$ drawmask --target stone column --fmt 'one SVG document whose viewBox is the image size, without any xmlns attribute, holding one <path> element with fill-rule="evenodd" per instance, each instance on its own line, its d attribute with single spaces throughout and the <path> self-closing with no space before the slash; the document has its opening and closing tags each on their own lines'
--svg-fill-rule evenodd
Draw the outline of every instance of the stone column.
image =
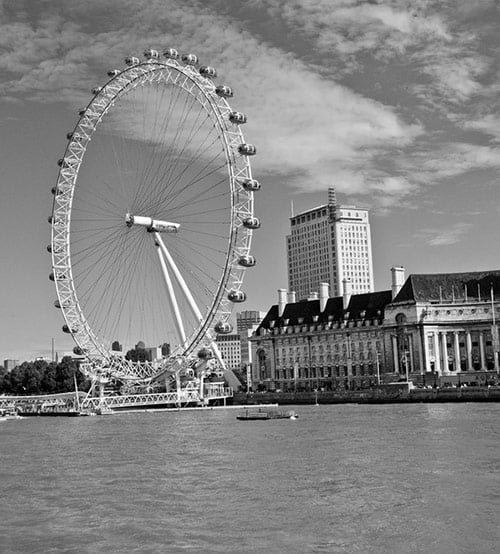
<svg viewBox="0 0 500 554">
<path fill-rule="evenodd" d="M 461 369 L 460 349 L 459 338 L 459 334 L 458 330 L 453 332 L 454 336 L 454 347 L 455 367 L 455 371 L 460 373 Z"/>
<path fill-rule="evenodd" d="M 399 373 L 399 365 L 398 354 L 397 337 L 393 334 L 391 338 L 392 340 L 392 345 L 394 369 L 394 373 Z"/>
<path fill-rule="evenodd" d="M 412 334 L 408 334 L 408 339 L 409 359 L 409 373 L 415 371 L 414 359 L 413 344 L 413 336 Z"/>
<path fill-rule="evenodd" d="M 449 372 L 448 360 L 447 339 L 447 332 L 442 332 L 441 335 L 442 356 L 443 366 L 443 374 L 448 376 Z"/>
<path fill-rule="evenodd" d="M 437 375 L 441 375 L 441 364 L 440 357 L 439 340 L 439 336 L 437 331 L 434 331 L 434 343 L 435 365 L 435 371 L 439 374 Z"/>
<path fill-rule="evenodd" d="M 473 370 L 472 357 L 472 342 L 471 335 L 470 331 L 466 331 L 466 346 L 467 364 L 467 368 L 468 372 Z"/>
<path fill-rule="evenodd" d="M 423 336 L 423 341 L 424 359 L 425 367 L 422 369 L 426 372 L 430 372 L 431 371 L 430 362 L 430 357 L 428 345 L 429 343 L 429 337 L 431 336 L 424 331 Z"/>
<path fill-rule="evenodd" d="M 484 331 L 480 331 L 479 334 L 480 359 L 480 366 L 481 370 L 485 370 L 487 369 L 486 365 L 485 354 L 484 335 Z"/>
</svg>

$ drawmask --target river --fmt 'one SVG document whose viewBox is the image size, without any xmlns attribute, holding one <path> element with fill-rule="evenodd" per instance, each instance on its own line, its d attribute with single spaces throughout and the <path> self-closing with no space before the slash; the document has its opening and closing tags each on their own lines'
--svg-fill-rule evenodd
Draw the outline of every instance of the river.
<svg viewBox="0 0 500 554">
<path fill-rule="evenodd" d="M 490 403 L 443 404 L 333 405 L 286 407 L 297 411 L 300 419 L 239 422 L 234 409 L 130 414 L 80 418 L 30 418 L 0 423 L 0 553 L 13 553 L 245 553 L 494 553 L 500 549 L 500 404 Z"/>
</svg>

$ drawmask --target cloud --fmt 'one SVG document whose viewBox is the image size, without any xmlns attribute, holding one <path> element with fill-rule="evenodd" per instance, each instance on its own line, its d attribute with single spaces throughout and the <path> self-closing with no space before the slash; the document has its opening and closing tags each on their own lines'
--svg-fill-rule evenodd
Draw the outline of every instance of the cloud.
<svg viewBox="0 0 500 554">
<path fill-rule="evenodd" d="M 452 245 L 458 243 L 472 226 L 472 224 L 466 223 L 457 223 L 446 229 L 437 231 L 435 230 L 427 230 L 426 235 L 433 235 L 428 240 L 428 245 L 435 247 Z"/>
<path fill-rule="evenodd" d="M 474 54 L 475 34 L 456 29 L 446 6 L 438 13 L 431 1 L 363 3 L 352 0 L 328 0 L 284 2 L 277 0 L 253 0 L 247 5 L 262 18 L 272 17 L 284 25 L 283 29 L 314 42 L 314 63 L 289 41 L 290 51 L 262 39 L 246 20 L 237 18 L 238 10 L 225 3 L 171 0 L 117 0 L 80 2 L 55 0 L 27 13 L 20 4 L 4 5 L 0 28 L 0 93 L 5 101 L 23 99 L 41 102 L 64 102 L 76 111 L 90 99 L 90 89 L 104 81 L 106 69 L 122 66 L 125 55 L 141 55 L 146 47 L 173 47 L 198 54 L 201 62 L 215 65 L 221 75 L 216 82 L 231 85 L 235 92 L 232 108 L 248 113 L 249 121 L 243 130 L 247 141 L 257 145 L 258 154 L 252 163 L 255 175 L 276 179 L 298 191 L 320 191 L 332 185 L 348 195 L 371 195 L 374 203 L 387 208 L 416 193 L 420 187 L 480 166 L 498 167 L 498 152 L 469 145 L 428 143 L 425 126 L 413 116 L 405 120 L 401 106 L 391 105 L 391 97 L 386 94 L 378 101 L 356 91 L 352 81 L 346 82 L 344 76 L 362 69 L 367 60 L 375 62 L 374 69 L 386 70 L 388 61 L 409 62 L 420 77 L 414 88 L 424 101 L 462 102 L 482 91 L 476 78 L 487 69 L 487 59 Z M 496 121 L 487 115 L 475 120 L 476 130 L 492 130 Z"/>
<path fill-rule="evenodd" d="M 334 183 L 340 192 L 366 192 L 373 187 L 381 192 L 386 182 L 388 195 L 394 194 L 394 182 L 389 175 L 381 175 L 379 168 L 375 173 L 375 159 L 382 150 L 410 144 L 422 130 L 419 125 L 406 124 L 393 108 L 363 96 L 329 78 L 320 75 L 293 54 L 261 42 L 229 17 L 220 15 L 197 3 L 159 2 L 153 0 L 145 3 L 107 2 L 108 12 L 114 6 L 113 21 L 103 21 L 104 16 L 97 3 L 86 4 L 86 14 L 80 4 L 76 12 L 65 12 L 66 5 L 54 3 L 40 14 L 36 25 L 32 25 L 18 13 L 16 19 L 0 28 L 6 50 L 0 57 L 0 69 L 6 77 L 0 90 L 7 97 L 21 95 L 28 99 L 47 102 L 64 101 L 76 109 L 91 96 L 86 92 L 98 82 L 96 70 L 104 71 L 103 60 L 111 66 L 121 65 L 124 55 L 135 53 L 140 55 L 146 46 L 158 47 L 177 46 L 181 49 L 188 43 L 204 63 L 209 59 L 222 73 L 219 82 L 226 82 L 236 90 L 232 106 L 249 114 L 249 122 L 245 129 L 248 141 L 256 143 L 259 153 L 254 165 L 262 174 L 283 176 L 284 182 L 298 189 L 319 190 Z M 147 43 L 142 28 L 149 28 Z"/>
</svg>

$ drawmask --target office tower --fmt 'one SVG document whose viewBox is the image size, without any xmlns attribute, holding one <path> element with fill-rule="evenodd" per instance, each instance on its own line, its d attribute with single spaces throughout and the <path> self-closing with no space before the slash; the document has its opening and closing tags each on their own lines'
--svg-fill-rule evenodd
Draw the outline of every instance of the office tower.
<svg viewBox="0 0 500 554">
<path fill-rule="evenodd" d="M 236 314 L 237 328 L 238 335 L 240 336 L 241 350 L 241 365 L 243 367 L 252 362 L 250 343 L 249 340 L 253 332 L 259 325 L 266 314 L 265 312 L 254 310 L 247 310 Z"/>
<path fill-rule="evenodd" d="M 343 294 L 343 279 L 350 279 L 352 295 L 374 291 L 370 227 L 368 210 L 352 206 L 337 206 L 334 188 L 329 188 L 328 193 L 328 204 L 313 208 L 290 217 L 291 231 L 287 238 L 288 284 L 290 292 L 295 292 L 298 299 L 306 299 L 319 292 L 321 282 L 329 283 L 331 297 Z"/>
<path fill-rule="evenodd" d="M 220 334 L 216 336 L 217 346 L 228 369 L 233 370 L 239 370 L 241 365 L 240 338 L 239 334 L 230 334 L 224 335 Z"/>
</svg>

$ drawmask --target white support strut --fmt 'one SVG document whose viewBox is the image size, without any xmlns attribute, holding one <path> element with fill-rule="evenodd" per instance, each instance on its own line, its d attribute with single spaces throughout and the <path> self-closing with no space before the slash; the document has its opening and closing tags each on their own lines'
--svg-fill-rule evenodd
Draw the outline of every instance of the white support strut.
<svg viewBox="0 0 500 554">
<path fill-rule="evenodd" d="M 174 317 L 177 330 L 179 337 L 184 345 L 186 341 L 186 336 L 179 308 L 173 287 L 172 283 L 165 261 L 163 257 L 161 248 L 158 243 L 157 250 L 159 259 L 166 284 L 169 297 L 172 307 L 174 313 Z"/>
<path fill-rule="evenodd" d="M 159 233 L 155 232 L 155 238 L 175 276 L 182 290 L 195 317 L 201 322 L 203 317 L 186 283 L 162 239 Z M 215 341 L 210 336 L 211 346 L 216 357 L 222 368 L 227 369 L 219 349 Z"/>
</svg>

